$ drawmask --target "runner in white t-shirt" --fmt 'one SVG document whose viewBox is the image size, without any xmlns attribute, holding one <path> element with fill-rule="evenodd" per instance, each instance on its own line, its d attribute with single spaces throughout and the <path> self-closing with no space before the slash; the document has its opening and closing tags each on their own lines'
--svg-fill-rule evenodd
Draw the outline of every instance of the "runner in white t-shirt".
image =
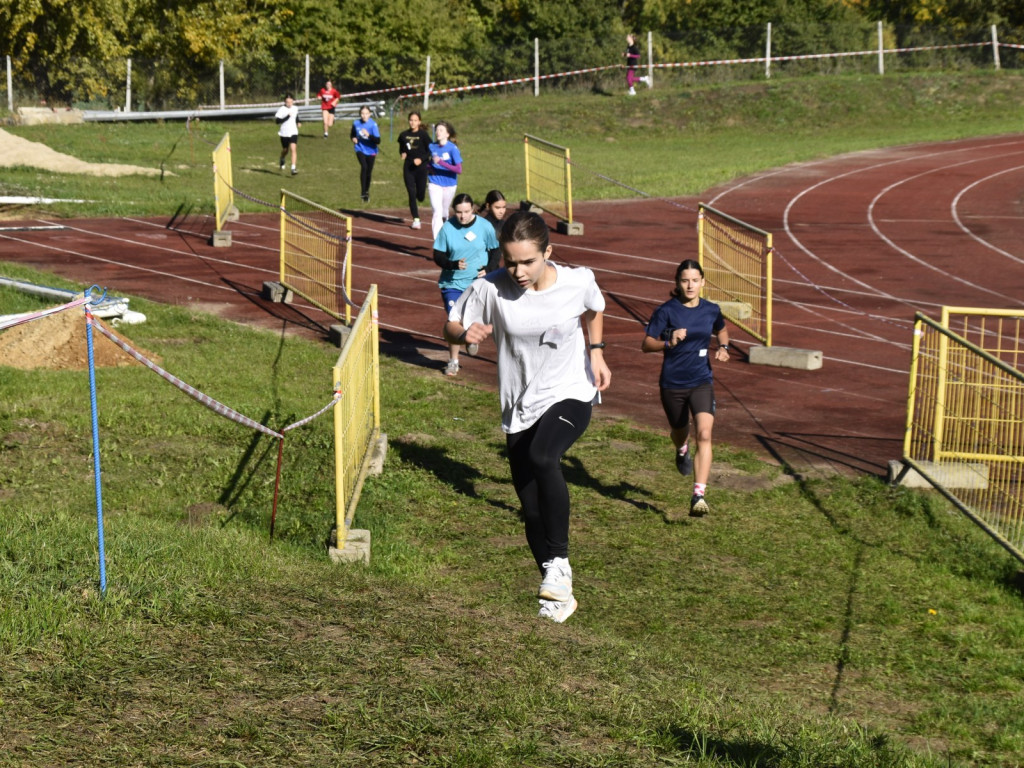
<svg viewBox="0 0 1024 768">
<path fill-rule="evenodd" d="M 500 240 L 505 267 L 473 282 L 452 309 L 443 332 L 448 343 L 477 345 L 493 334 L 498 353 L 499 394 L 513 484 L 522 505 L 528 543 L 543 576 L 539 590 L 540 616 L 562 623 L 578 606 L 572 591 L 572 572 L 568 560 L 569 526 L 569 494 L 561 469 L 561 458 L 589 425 L 593 401 L 610 385 L 611 373 L 604 360 L 602 336 L 605 301 L 590 269 L 566 267 L 550 263 L 551 250 L 548 227 L 539 215 L 521 210 L 507 218 Z M 585 342 L 581 319 L 586 322 L 589 345 Z"/>
<path fill-rule="evenodd" d="M 284 103 L 275 114 L 275 122 L 279 125 L 278 133 L 281 145 L 280 170 L 284 171 L 286 158 L 290 151 L 291 159 L 291 175 L 297 174 L 297 142 L 299 131 L 298 108 L 289 94 L 285 99 Z"/>
</svg>

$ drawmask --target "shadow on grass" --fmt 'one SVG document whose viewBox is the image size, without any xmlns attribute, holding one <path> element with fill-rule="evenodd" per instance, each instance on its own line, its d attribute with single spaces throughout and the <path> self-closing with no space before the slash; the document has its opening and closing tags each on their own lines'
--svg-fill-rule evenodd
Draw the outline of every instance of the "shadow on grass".
<svg viewBox="0 0 1024 768">
<path fill-rule="evenodd" d="M 673 726 L 668 729 L 668 733 L 679 750 L 684 753 L 695 758 L 709 758 L 716 761 L 728 761 L 733 764 L 759 768 L 778 765 L 783 755 L 778 749 L 765 744 L 752 742 L 728 741 L 697 733 L 691 730 L 677 726 Z"/>
<path fill-rule="evenodd" d="M 606 484 L 594 477 L 588 472 L 579 459 L 572 455 L 562 460 L 563 473 L 567 482 L 573 485 L 587 488 L 604 497 L 616 499 L 629 504 L 642 511 L 664 514 L 662 510 L 650 503 L 636 498 L 638 496 L 652 496 L 649 492 L 638 486 L 628 482 L 619 482 L 612 484 Z"/>
<path fill-rule="evenodd" d="M 475 486 L 478 481 L 491 482 L 511 482 L 509 478 L 496 478 L 485 475 L 476 468 L 449 455 L 446 449 L 400 438 L 388 441 L 390 448 L 397 451 L 402 461 L 430 472 L 441 482 L 451 487 L 454 492 L 470 498 L 483 499 L 495 507 L 520 514 L 519 508 L 480 494 Z"/>
<path fill-rule="evenodd" d="M 230 512 L 221 523 L 224 528 L 236 518 L 237 512 L 234 506 L 256 477 L 263 477 L 265 472 L 261 469 L 269 459 L 276 459 L 278 441 L 260 432 L 253 431 L 248 444 L 236 466 L 234 471 L 224 486 L 218 499 L 218 503 L 227 508 Z M 271 410 L 266 410 L 260 422 L 265 424 L 272 414 Z"/>
</svg>

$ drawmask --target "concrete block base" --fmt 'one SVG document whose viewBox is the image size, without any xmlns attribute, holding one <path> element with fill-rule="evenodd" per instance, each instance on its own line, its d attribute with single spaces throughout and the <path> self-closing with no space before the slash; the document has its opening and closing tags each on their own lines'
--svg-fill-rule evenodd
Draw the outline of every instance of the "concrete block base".
<svg viewBox="0 0 1024 768">
<path fill-rule="evenodd" d="M 574 221 L 570 222 L 559 220 L 557 226 L 558 233 L 571 236 L 582 236 L 584 233 L 584 227 L 582 222 Z"/>
<path fill-rule="evenodd" d="M 749 349 L 749 363 L 756 365 L 764 365 L 797 369 L 802 370 L 816 370 L 822 368 L 822 352 L 820 351 L 791 348 L 754 346 Z"/>
<path fill-rule="evenodd" d="M 18 107 L 17 112 L 18 123 L 25 126 L 49 124 L 80 124 L 84 122 L 84 115 L 82 111 L 77 109 L 54 109 L 47 107 Z"/>
<path fill-rule="evenodd" d="M 266 281 L 263 283 L 261 296 L 265 300 L 271 301 L 275 303 L 284 303 L 288 304 L 292 303 L 294 296 L 292 291 L 280 283 L 271 281 Z"/>
<path fill-rule="evenodd" d="M 351 332 L 351 328 L 343 324 L 332 324 L 329 328 L 329 342 L 340 348 L 344 346 L 344 344 Z"/>
<path fill-rule="evenodd" d="M 369 564 L 370 560 L 371 540 L 370 530 L 360 529 L 352 529 L 347 532 L 344 547 L 340 548 L 330 546 L 328 552 L 331 560 L 336 563 L 360 563 Z"/>
<path fill-rule="evenodd" d="M 986 490 L 989 485 L 989 466 L 983 463 L 971 462 L 918 462 L 924 471 L 940 485 L 948 489 Z M 932 488 L 931 483 L 911 467 L 900 481 L 901 486 L 912 488 Z M 888 463 L 888 481 L 893 484 L 905 466 L 901 460 L 893 460 Z"/>
<path fill-rule="evenodd" d="M 239 219 L 239 213 L 238 208 L 232 205 L 227 209 L 225 219 L 229 222 L 237 222 Z"/>
<path fill-rule="evenodd" d="M 231 232 L 226 230 L 215 230 L 211 237 L 210 244 L 214 247 L 230 247 L 232 244 L 232 239 Z"/>
<path fill-rule="evenodd" d="M 727 301 L 719 301 L 718 304 L 725 316 L 739 320 L 746 320 L 752 317 L 753 312 L 751 307 L 747 302 Z"/>
</svg>

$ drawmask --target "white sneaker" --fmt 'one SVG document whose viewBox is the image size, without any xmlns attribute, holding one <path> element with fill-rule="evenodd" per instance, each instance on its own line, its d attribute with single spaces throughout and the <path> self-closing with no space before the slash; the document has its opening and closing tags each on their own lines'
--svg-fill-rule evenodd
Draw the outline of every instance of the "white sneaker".
<svg viewBox="0 0 1024 768">
<path fill-rule="evenodd" d="M 636 92 L 634 88 L 632 87 L 630 87 L 628 91 L 628 95 L 632 95 L 630 96 L 636 95 Z"/>
<path fill-rule="evenodd" d="M 555 558 L 543 564 L 545 574 L 538 591 L 538 597 L 544 600 L 565 602 L 572 600 L 572 571 L 567 558 Z"/>
<path fill-rule="evenodd" d="M 479 351 L 479 344 L 468 344 L 466 347 L 466 353 L 471 356 L 476 356 Z"/>
<path fill-rule="evenodd" d="M 458 375 L 460 367 L 458 359 L 450 359 L 447 364 L 445 370 L 445 375 L 449 377 L 454 377 Z"/>
<path fill-rule="evenodd" d="M 649 85 L 649 77 L 647 76 L 642 76 L 638 78 L 640 82 L 642 82 Z"/>
<path fill-rule="evenodd" d="M 421 222 L 419 218 L 414 218 L 410 226 L 411 229 L 417 230 L 421 228 Z"/>
<path fill-rule="evenodd" d="M 540 606 L 538 617 L 551 620 L 557 623 L 563 623 L 574 613 L 578 606 L 578 601 L 571 597 L 566 601 L 539 600 Z"/>
</svg>

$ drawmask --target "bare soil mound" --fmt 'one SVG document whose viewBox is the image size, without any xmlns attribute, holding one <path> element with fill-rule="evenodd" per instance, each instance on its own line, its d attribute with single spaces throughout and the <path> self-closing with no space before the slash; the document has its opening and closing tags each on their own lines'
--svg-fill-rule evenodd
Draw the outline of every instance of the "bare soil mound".
<svg viewBox="0 0 1024 768">
<path fill-rule="evenodd" d="M 158 169 L 123 164 L 89 163 L 56 151 L 43 144 L 18 137 L 0 129 L 0 167 L 33 167 L 55 172 L 87 174 L 97 176 L 121 176 L 137 174 L 148 175 L 158 175 L 162 172 Z"/>
<path fill-rule="evenodd" d="M 0 364 L 24 370 L 41 368 L 54 369 L 83 370 L 88 368 L 88 349 L 85 318 L 81 309 L 71 309 L 14 327 L 0 333 Z M 95 365 L 101 367 L 112 367 L 141 364 L 100 332 L 93 330 L 93 354 Z M 141 348 L 130 345 L 146 357 L 157 362 L 155 356 Z"/>
</svg>

